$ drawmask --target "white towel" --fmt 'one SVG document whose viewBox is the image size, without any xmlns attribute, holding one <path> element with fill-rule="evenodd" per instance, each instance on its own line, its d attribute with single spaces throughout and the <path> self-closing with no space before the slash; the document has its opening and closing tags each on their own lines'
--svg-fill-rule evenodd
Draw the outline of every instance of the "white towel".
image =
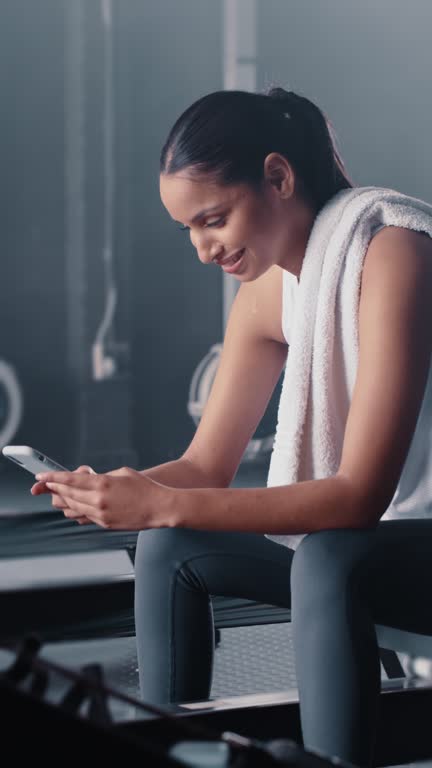
<svg viewBox="0 0 432 768">
<path fill-rule="evenodd" d="M 289 350 L 278 411 L 278 421 L 267 482 L 268 486 L 286 485 L 304 480 L 329 477 L 337 472 L 341 455 L 345 428 L 357 371 L 359 349 L 358 332 L 358 314 L 361 276 L 365 256 L 372 234 L 379 225 L 402 227 L 425 232 L 432 237 L 432 206 L 419 199 L 407 196 L 391 189 L 372 187 L 361 187 L 340 191 L 325 205 L 316 218 L 310 234 L 301 271 Z M 432 471 L 432 444 L 430 420 L 430 404 L 432 400 L 432 375 L 429 380 L 416 431 L 389 514 L 396 509 L 398 500 L 405 505 L 405 512 L 411 512 L 413 505 L 411 501 L 417 492 L 418 516 L 425 515 L 424 504 L 432 504 L 432 481 L 428 493 L 418 487 L 427 482 L 427 470 Z M 268 535 L 268 539 L 295 548 L 304 535 Z"/>
</svg>

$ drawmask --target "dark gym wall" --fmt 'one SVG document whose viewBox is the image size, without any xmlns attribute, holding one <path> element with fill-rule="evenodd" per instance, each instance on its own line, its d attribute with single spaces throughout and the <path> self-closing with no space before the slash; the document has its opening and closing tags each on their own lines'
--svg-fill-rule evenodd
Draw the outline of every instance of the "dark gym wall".
<svg viewBox="0 0 432 768">
<path fill-rule="evenodd" d="M 133 235 L 132 296 L 134 310 L 133 337 L 133 377 L 135 412 L 135 441 L 144 466 L 174 458 L 185 448 L 193 434 L 194 425 L 187 411 L 188 390 L 193 371 L 212 344 L 220 341 L 222 333 L 222 279 L 220 270 L 213 266 L 204 267 L 199 261 L 186 232 L 181 232 L 161 204 L 159 196 L 159 156 L 162 145 L 174 121 L 187 106 L 205 93 L 222 88 L 221 33 L 221 4 L 212 0 L 171 0 L 155 3 L 143 3 L 139 0 L 128 0 L 122 28 L 130 78 L 132 174 L 131 178 Z"/>
<path fill-rule="evenodd" d="M 118 177 L 117 202 L 123 233 L 117 240 L 116 271 L 120 278 L 119 317 L 127 313 L 132 347 L 134 445 L 141 467 L 176 457 L 187 445 L 195 429 L 187 410 L 188 389 L 193 370 L 212 344 L 222 340 L 222 278 L 218 270 L 201 266 L 186 235 L 178 230 L 161 205 L 158 188 L 158 164 L 161 145 L 178 114 L 200 95 L 222 87 L 220 3 L 209 0 L 159 0 L 158 4 L 129 0 L 115 5 L 116 148 Z M 1 97 L 2 109 L 1 148 L 3 220 L 1 231 L 2 267 L 0 315 L 1 333 L 0 355 L 15 366 L 24 389 L 25 409 L 23 424 L 13 441 L 33 444 L 64 463 L 74 463 L 76 440 L 76 380 L 72 382 L 67 369 L 65 236 L 64 115 L 64 4 L 58 0 L 2 0 L 0 5 Z M 87 242 L 98 241 L 99 216 L 92 216 L 88 225 Z M 95 163 L 86 182 L 90 190 L 99 184 L 100 167 Z M 97 87 L 97 61 L 88 71 L 91 89 Z M 91 139 L 97 143 L 99 127 L 95 124 Z M 98 15 L 92 11 L 87 17 L 89 24 Z M 100 295 L 95 288 L 95 307 L 100 303 Z M 90 120 L 96 105 L 88 105 Z"/>
<path fill-rule="evenodd" d="M 356 185 L 386 186 L 432 202 L 432 154 L 430 150 L 430 138 L 432 130 L 432 107 L 430 79 L 432 56 L 430 33 L 432 26 L 432 5 L 430 0 L 363 0 L 357 3 L 344 0 L 327 0 L 321 4 L 313 0 L 258 0 L 258 20 L 257 87 L 261 88 L 273 81 L 299 92 L 315 101 L 330 116 L 340 140 L 342 153 Z"/>
<path fill-rule="evenodd" d="M 24 391 L 24 422 L 14 442 L 30 442 L 63 458 L 67 453 L 66 445 L 71 424 L 71 395 L 67 380 L 65 365 L 64 178 L 63 111 L 63 4 L 58 0 L 2 0 L 0 7 L 0 90 L 1 115 L 0 124 L 1 205 L 0 356 L 15 366 Z"/>
<path fill-rule="evenodd" d="M 221 4 L 220 0 L 122 0 L 115 4 L 117 162 L 118 166 L 116 270 L 121 283 L 119 318 L 127 316 L 132 347 L 133 441 L 142 467 L 176 457 L 190 441 L 195 427 L 186 410 L 190 380 L 196 365 L 222 334 L 222 280 L 217 268 L 201 266 L 185 233 L 180 232 L 163 209 L 158 195 L 158 159 L 162 143 L 178 114 L 200 95 L 222 87 Z M 64 10 L 69 0 L 0 0 L 0 127 L 1 207 L 0 356 L 15 364 L 24 389 L 25 407 L 24 422 L 14 441 L 33 443 L 63 462 L 72 461 L 76 420 L 75 387 L 67 372 L 64 165 Z M 348 4 L 343 0 L 326 0 L 324 6 L 313 1 L 259 0 L 258 5 L 258 89 L 274 82 L 296 89 L 315 100 L 330 115 L 339 136 L 344 157 L 356 183 L 386 185 L 431 201 L 432 160 L 429 149 L 432 120 L 429 79 L 431 58 L 429 36 L 432 14 L 430 0 L 367 0 L 360 4 Z M 91 214 L 88 242 L 98 242 L 98 217 Z M 98 48 L 94 45 L 91 87 L 97 90 Z M 93 264 L 94 314 L 98 315 L 97 264 Z M 93 190 L 100 168 L 91 166 L 87 185 Z M 97 18 L 98 0 L 88 0 L 89 18 Z M 99 129 L 95 123 L 92 137 L 97 148 Z M 96 99 L 89 110 L 90 121 L 97 110 Z"/>
</svg>

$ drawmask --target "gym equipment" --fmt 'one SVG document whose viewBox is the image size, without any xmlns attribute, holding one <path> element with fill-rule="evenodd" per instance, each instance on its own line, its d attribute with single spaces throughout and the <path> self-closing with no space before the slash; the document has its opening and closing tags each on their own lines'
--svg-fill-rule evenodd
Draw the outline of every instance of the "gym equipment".
<svg viewBox="0 0 432 768">
<path fill-rule="evenodd" d="M 133 443 L 129 326 L 126 310 L 128 285 L 123 269 L 120 275 L 116 264 L 117 248 L 122 251 L 122 267 L 126 264 L 128 252 L 118 233 L 116 197 L 119 183 L 116 148 L 116 106 L 113 9 L 113 0 L 99 0 L 90 11 L 84 0 L 78 0 L 65 6 L 65 125 L 66 235 L 67 337 L 68 367 L 74 383 L 77 415 L 71 464 L 88 463 L 97 471 L 105 471 L 117 466 L 137 466 L 137 458 Z M 96 110 L 100 122 L 101 138 L 92 132 L 93 114 L 89 117 L 89 109 Z"/>
<path fill-rule="evenodd" d="M 0 673 L 0 703 L 3 715 L 2 753 L 17 758 L 31 747 L 33 756 L 58 758 L 67 742 L 68 755 L 82 758 L 84 749 L 95 749 L 98 757 L 147 758 L 151 766 L 196 766 L 214 768 L 265 766 L 298 766 L 302 768 L 330 768 L 348 766 L 343 761 L 327 758 L 303 748 L 301 742 L 298 702 L 283 696 L 256 696 L 254 703 L 218 701 L 194 704 L 189 710 L 179 704 L 164 710 L 126 695 L 105 684 L 102 668 L 97 664 L 90 664 L 75 671 L 40 657 L 41 643 L 36 636 L 27 636 L 11 654 L 10 665 Z M 380 713 L 375 765 L 386 766 L 416 761 L 430 761 L 432 754 L 432 741 L 430 733 L 430 714 L 432 702 L 432 686 L 412 682 L 411 686 L 389 685 L 380 697 Z M 123 701 L 133 706 L 137 714 L 136 720 L 114 723 L 110 707 L 111 700 Z M 55 702 L 49 701 L 50 687 L 54 676 L 61 676 L 67 687 L 60 700 Z M 22 738 L 16 738 L 17 728 Z"/>
<path fill-rule="evenodd" d="M 329 768 L 334 765 L 345 766 L 340 760 L 333 761 L 304 750 L 290 739 L 263 740 L 239 734 L 228 730 L 221 732 L 199 723 L 195 720 L 177 716 L 175 712 L 167 711 L 124 695 L 104 683 L 102 668 L 96 664 L 88 665 L 76 672 L 38 656 L 42 644 L 36 636 L 27 636 L 23 642 L 11 664 L 0 676 L 0 700 L 4 704 L 5 724 L 18 726 L 26 738 L 18 741 L 28 743 L 28 736 L 32 737 L 32 755 L 42 757 L 56 753 L 67 738 L 69 756 L 90 743 L 100 757 L 104 755 L 112 759 L 113 753 L 122 758 L 148 757 L 152 766 L 186 766 L 202 768 L 217 768 L 267 766 L 300 766 L 304 768 Z M 109 698 L 120 699 L 134 705 L 137 710 L 153 715 L 164 728 L 163 737 L 160 728 L 152 732 L 148 728 L 144 739 L 124 729 L 115 728 L 109 708 Z M 54 704 L 46 701 L 52 674 L 63 676 L 70 684 L 60 701 Z M 11 728 L 6 727 L 2 746 L 4 752 L 13 749 L 15 758 L 21 747 L 10 736 Z"/>
<path fill-rule="evenodd" d="M 0 360 L 0 448 L 4 447 L 12 440 L 20 425 L 22 416 L 23 404 L 22 390 L 14 368 L 4 360 Z"/>
</svg>

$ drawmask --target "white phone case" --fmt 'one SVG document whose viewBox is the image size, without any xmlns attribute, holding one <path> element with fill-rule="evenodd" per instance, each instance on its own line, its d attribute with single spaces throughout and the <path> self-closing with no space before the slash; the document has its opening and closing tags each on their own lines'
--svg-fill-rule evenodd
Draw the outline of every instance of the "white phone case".
<svg viewBox="0 0 432 768">
<path fill-rule="evenodd" d="M 69 471 L 64 467 L 43 454 L 29 446 L 8 445 L 2 449 L 3 455 L 34 475 L 40 472 L 55 471 Z"/>
</svg>

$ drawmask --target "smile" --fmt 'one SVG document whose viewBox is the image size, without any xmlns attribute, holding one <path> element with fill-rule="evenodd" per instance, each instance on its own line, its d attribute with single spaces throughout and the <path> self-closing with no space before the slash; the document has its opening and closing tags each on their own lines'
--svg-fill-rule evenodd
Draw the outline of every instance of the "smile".
<svg viewBox="0 0 432 768">
<path fill-rule="evenodd" d="M 235 254 L 230 260 L 225 263 L 222 262 L 220 265 L 224 272 L 233 273 L 237 271 L 240 267 L 242 263 L 245 249 L 242 249 Z"/>
</svg>

